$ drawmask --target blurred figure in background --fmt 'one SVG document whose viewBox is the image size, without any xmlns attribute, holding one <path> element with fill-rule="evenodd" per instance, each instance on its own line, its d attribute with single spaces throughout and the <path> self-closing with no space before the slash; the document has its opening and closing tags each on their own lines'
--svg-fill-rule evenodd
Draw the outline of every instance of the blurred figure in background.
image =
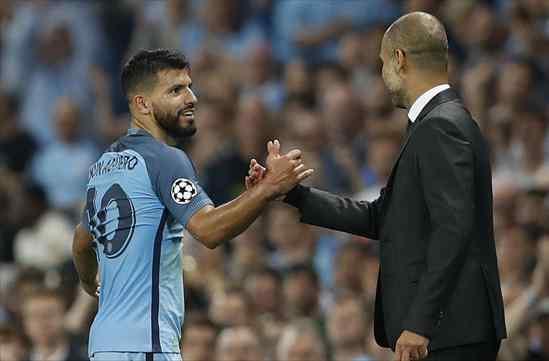
<svg viewBox="0 0 549 361">
<path fill-rule="evenodd" d="M 328 317 L 327 323 L 328 333 L 334 360 L 365 361 L 370 361 L 374 359 L 366 353 L 366 341 L 367 335 L 371 326 L 372 314 L 367 312 L 367 308 L 362 304 L 360 294 L 352 293 L 344 293 L 337 298 Z"/>
<path fill-rule="evenodd" d="M 196 361 L 209 361 L 214 359 L 216 341 L 218 329 L 214 323 L 208 319 L 205 315 L 196 313 L 190 313 L 186 318 L 181 343 L 181 350 L 184 351 L 185 359 Z"/>
<path fill-rule="evenodd" d="M 276 361 L 294 361 L 313 360 L 324 361 L 328 360 L 327 349 L 326 345 L 315 327 L 314 322 L 308 319 L 300 319 L 288 324 L 282 333 L 277 346 Z"/>
<path fill-rule="evenodd" d="M 315 255 L 315 245 L 316 241 L 313 233 L 309 226 L 304 225 L 298 222 L 297 216 L 297 212 L 291 208 L 283 204 L 276 204 L 270 207 L 267 217 L 267 234 L 268 240 L 272 243 L 274 250 L 271 255 L 270 266 L 279 271 L 284 271 L 290 269 L 296 265 L 312 263 Z"/>
<path fill-rule="evenodd" d="M 0 91 L 0 169 L 5 169 L 20 174 L 26 169 L 29 162 L 32 158 L 37 148 L 37 144 L 30 134 L 19 125 L 19 99 L 15 95 Z"/>
<path fill-rule="evenodd" d="M 255 320 L 251 302 L 245 292 L 241 288 L 233 287 L 220 292 L 212 294 L 212 301 L 209 312 L 210 317 L 215 324 L 224 327 L 241 326 L 252 325 Z"/>
<path fill-rule="evenodd" d="M 22 315 L 25 331 L 29 338 L 31 343 L 29 361 L 36 361 L 52 360 L 59 361 L 83 361 L 87 359 L 84 352 L 80 349 L 76 343 L 72 342 L 66 333 L 63 328 L 63 322 L 66 310 L 64 301 L 60 294 L 53 290 L 42 289 L 38 289 L 27 295 L 23 302 Z"/>
<path fill-rule="evenodd" d="M 253 328 L 240 326 L 238 327 L 228 327 L 221 332 L 218 338 L 216 348 L 216 361 L 263 361 L 265 358 L 257 332 Z"/>
<path fill-rule="evenodd" d="M 3 361 L 23 361 L 29 359 L 26 353 L 27 346 L 26 342 L 22 334 L 18 330 L 13 327 L 6 325 L 0 325 L 0 353 Z"/>
<path fill-rule="evenodd" d="M 44 187 L 51 205 L 57 209 L 71 211 L 75 214 L 79 214 L 80 207 L 86 187 L 89 166 L 96 160 L 97 153 L 93 146 L 80 137 L 82 115 L 78 106 L 67 98 L 61 98 L 57 103 L 55 113 L 55 121 L 56 141 L 49 143 L 33 160 L 31 172 L 33 180 Z"/>
<path fill-rule="evenodd" d="M 42 187 L 34 184 L 29 184 L 23 187 L 23 196 L 16 204 L 14 209 L 22 227 L 15 237 L 14 242 L 14 253 L 16 262 L 23 266 L 32 266 L 44 270 L 53 269 L 70 259 L 72 246 L 72 225 L 65 215 L 50 207 L 45 191 Z"/>
<path fill-rule="evenodd" d="M 321 335 L 325 336 L 325 321 L 324 316 L 321 312 L 320 304 L 321 300 L 320 298 L 321 294 L 319 281 L 317 275 L 311 267 L 306 265 L 296 265 L 285 272 L 283 280 L 284 308 L 284 317 L 289 321 L 297 320 L 303 318 L 308 318 L 315 326 Z"/>
</svg>

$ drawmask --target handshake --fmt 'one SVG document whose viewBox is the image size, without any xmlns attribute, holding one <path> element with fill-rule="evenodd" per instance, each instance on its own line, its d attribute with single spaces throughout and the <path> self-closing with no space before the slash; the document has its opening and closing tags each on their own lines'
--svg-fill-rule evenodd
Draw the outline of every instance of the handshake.
<svg viewBox="0 0 549 361">
<path fill-rule="evenodd" d="M 267 196 L 270 200 L 282 198 L 299 183 L 313 174 L 314 170 L 305 166 L 301 157 L 302 153 L 299 149 L 294 149 L 283 155 L 280 154 L 280 142 L 277 140 L 267 142 L 267 148 L 268 154 L 266 160 L 266 168 L 253 159 L 251 160 L 248 174 L 245 178 L 246 189 L 250 189 L 258 187 L 262 187 Z"/>
</svg>

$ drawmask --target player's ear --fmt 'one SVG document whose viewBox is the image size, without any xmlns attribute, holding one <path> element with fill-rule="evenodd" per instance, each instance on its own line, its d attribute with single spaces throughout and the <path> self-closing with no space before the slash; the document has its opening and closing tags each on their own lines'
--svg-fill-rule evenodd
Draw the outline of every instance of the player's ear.
<svg viewBox="0 0 549 361">
<path fill-rule="evenodd" d="M 141 95 L 137 95 L 133 96 L 132 101 L 135 107 L 140 114 L 147 115 L 151 113 L 152 111 L 152 107 L 150 101 L 143 96 Z"/>
</svg>

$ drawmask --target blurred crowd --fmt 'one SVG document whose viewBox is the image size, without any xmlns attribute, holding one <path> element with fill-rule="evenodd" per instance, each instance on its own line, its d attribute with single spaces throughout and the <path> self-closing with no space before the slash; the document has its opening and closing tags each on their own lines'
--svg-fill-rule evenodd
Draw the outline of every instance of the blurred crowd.
<svg viewBox="0 0 549 361">
<path fill-rule="evenodd" d="M 401 14 L 416 10 L 430 11 L 444 22 L 449 37 L 451 85 L 458 90 L 491 145 L 495 230 L 509 337 L 502 345 L 499 360 L 549 360 L 549 1 L 541 0 L 178 0 L 157 1 L 129 0 L 66 1 L 54 0 L 3 0 L 0 9 L 0 357 L 2 361 L 86 360 L 87 334 L 98 304 L 80 290 L 71 257 L 72 234 L 83 204 L 89 166 L 112 141 L 125 133 L 129 125 L 128 109 L 118 84 L 121 65 L 140 48 L 180 48 L 191 61 L 193 85 L 198 97 L 196 137 L 182 145 L 194 160 L 203 186 L 217 205 L 231 199 L 242 192 L 250 158 L 264 159 L 267 139 L 279 138 L 285 150 L 299 146 L 307 163 L 317 170 L 307 184 L 363 200 L 374 200 L 387 179 L 399 150 L 406 123 L 406 111 L 393 108 L 380 75 L 379 46 L 386 27 Z M 185 236 L 183 259 L 187 311 L 182 342 L 185 361 L 330 360 L 390 360 L 391 353 L 376 346 L 373 336 L 373 305 L 378 269 L 377 242 L 300 224 L 296 210 L 279 202 L 273 205 L 243 234 L 217 250 L 208 250 Z"/>
</svg>

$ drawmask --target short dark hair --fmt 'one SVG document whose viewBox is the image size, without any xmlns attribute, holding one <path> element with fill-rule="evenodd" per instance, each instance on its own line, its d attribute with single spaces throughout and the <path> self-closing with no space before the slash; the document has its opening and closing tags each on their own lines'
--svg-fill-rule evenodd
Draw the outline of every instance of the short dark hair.
<svg viewBox="0 0 549 361">
<path fill-rule="evenodd" d="M 154 50 L 141 50 L 131 57 L 124 66 L 121 73 L 121 84 L 124 95 L 129 99 L 131 93 L 141 85 L 150 86 L 158 72 L 168 69 L 186 69 L 190 68 L 190 64 L 186 58 L 182 53 L 175 50 L 167 49 L 158 49 Z"/>
</svg>

